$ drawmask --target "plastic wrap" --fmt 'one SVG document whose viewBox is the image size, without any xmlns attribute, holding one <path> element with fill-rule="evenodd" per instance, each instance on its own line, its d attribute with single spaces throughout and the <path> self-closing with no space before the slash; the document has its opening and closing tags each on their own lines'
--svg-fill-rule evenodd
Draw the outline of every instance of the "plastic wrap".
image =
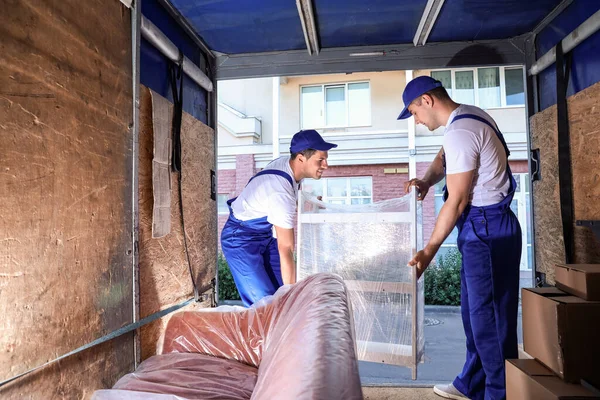
<svg viewBox="0 0 600 400">
<path fill-rule="evenodd" d="M 416 379 L 416 368 L 422 357 L 424 348 L 423 327 L 424 302 L 423 279 L 416 280 L 416 270 L 407 266 L 408 262 L 422 245 L 421 220 L 421 207 L 414 192 L 402 198 L 364 205 L 335 205 L 324 203 L 303 192 L 300 199 L 298 229 L 298 279 L 304 279 L 318 272 L 328 272 L 340 275 L 347 285 L 353 311 L 359 359 L 407 366 L 413 368 L 413 379 Z"/>
<path fill-rule="evenodd" d="M 276 304 L 270 304 L 269 301 L 279 302 L 272 296 L 256 304 L 250 309 L 239 307 L 225 306 L 194 312 L 182 312 L 174 315 L 169 321 L 158 350 L 159 353 L 188 352 L 205 354 L 241 362 L 251 366 L 258 367 L 262 360 L 264 345 L 272 324 L 276 318 Z"/>
<path fill-rule="evenodd" d="M 94 394 L 93 400 L 139 399 L 161 400 L 165 394 L 175 397 L 166 397 L 176 399 L 204 399 L 227 400 L 250 399 L 257 379 L 257 368 L 233 361 L 202 354 L 174 354 L 169 354 L 153 356 L 142 362 L 135 372 L 124 376 L 114 385 L 113 390 L 107 390 L 99 391 Z"/>
<path fill-rule="evenodd" d="M 145 361 L 136 372 L 125 376 L 114 387 L 119 390 L 99 392 L 121 395 L 128 389 L 133 394 L 144 391 L 181 396 L 185 398 L 248 398 L 260 400 L 285 399 L 303 400 L 363 399 L 358 371 L 355 340 L 347 290 L 340 277 L 330 274 L 315 274 L 296 284 L 282 287 L 275 294 L 258 302 L 249 309 L 225 306 L 207 310 L 181 312 L 173 315 L 168 322 L 161 345 L 161 354 Z M 188 391 L 200 387 L 218 388 L 217 393 L 228 392 L 230 397 L 213 397 L 191 396 Z M 172 363 L 189 355 L 200 356 L 198 365 L 185 367 L 183 372 L 173 372 Z M 259 372 L 250 398 L 239 393 L 251 379 L 250 371 L 257 368 Z M 128 397 L 97 397 L 98 400 L 121 398 Z M 209 359 L 213 364 L 202 367 Z M 214 360 L 226 362 L 216 365 Z M 244 384 L 237 382 L 239 375 Z"/>
</svg>

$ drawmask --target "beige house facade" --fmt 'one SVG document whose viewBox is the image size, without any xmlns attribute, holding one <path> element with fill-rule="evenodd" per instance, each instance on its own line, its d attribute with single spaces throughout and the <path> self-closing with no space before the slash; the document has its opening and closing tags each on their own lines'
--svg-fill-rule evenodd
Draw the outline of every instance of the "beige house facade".
<svg viewBox="0 0 600 400">
<path fill-rule="evenodd" d="M 303 189 L 323 196 L 325 201 L 342 204 L 357 204 L 379 201 L 402 196 L 402 184 L 412 176 L 421 176 L 442 146 L 443 128 L 430 132 L 422 126 L 415 126 L 414 119 L 396 120 L 403 107 L 402 93 L 407 82 L 416 76 L 428 75 L 440 80 L 455 101 L 484 108 L 496 121 L 506 140 L 511 152 L 510 163 L 519 185 L 512 207 L 523 226 L 522 284 L 531 283 L 532 269 L 526 111 L 524 103 L 523 70 L 522 66 L 492 66 L 484 68 L 471 68 L 380 72 L 262 78 L 219 82 L 218 173 L 219 210 L 221 227 L 227 216 L 226 200 L 238 194 L 251 176 L 274 158 L 289 153 L 290 138 L 300 129 L 317 129 L 326 140 L 339 144 L 329 155 L 330 166 L 321 182 L 305 182 Z M 441 184 L 424 201 L 424 235 L 426 240 L 431 234 L 437 213 L 441 207 Z M 448 238 L 441 253 L 456 247 L 456 233 Z"/>
</svg>

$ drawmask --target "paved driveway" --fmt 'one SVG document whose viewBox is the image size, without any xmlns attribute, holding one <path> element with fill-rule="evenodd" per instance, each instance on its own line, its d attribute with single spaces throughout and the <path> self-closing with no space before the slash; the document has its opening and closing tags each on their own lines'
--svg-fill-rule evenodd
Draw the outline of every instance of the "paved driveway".
<svg viewBox="0 0 600 400">
<path fill-rule="evenodd" d="M 448 382 L 454 379 L 457 374 L 462 368 L 465 358 L 465 339 L 459 307 L 447 307 L 425 306 L 425 317 L 426 323 L 424 328 L 425 342 L 425 360 L 418 368 L 418 378 L 415 382 L 411 378 L 411 369 L 404 367 L 367 362 L 359 362 L 359 366 L 362 384 L 367 385 L 422 386 L 430 386 L 437 383 Z M 522 343 L 521 325 L 519 316 L 519 343 Z"/>
</svg>

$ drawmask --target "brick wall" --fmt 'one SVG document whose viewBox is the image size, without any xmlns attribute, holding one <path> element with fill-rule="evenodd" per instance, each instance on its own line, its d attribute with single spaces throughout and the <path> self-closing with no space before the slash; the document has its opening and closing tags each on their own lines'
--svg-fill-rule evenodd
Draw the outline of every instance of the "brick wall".
<svg viewBox="0 0 600 400">
<path fill-rule="evenodd" d="M 243 189 L 256 172 L 255 164 L 254 155 L 250 154 L 251 155 L 236 155 L 236 184 L 235 188 L 236 190 L 235 195 L 239 194 Z"/>
<path fill-rule="evenodd" d="M 513 173 L 528 173 L 528 162 L 526 161 L 510 161 L 509 164 Z"/>
<path fill-rule="evenodd" d="M 218 170 L 218 194 L 227 194 L 232 197 L 236 195 L 236 170 Z"/>
<path fill-rule="evenodd" d="M 403 188 L 404 184 L 408 179 L 408 173 L 392 174 L 388 174 L 384 173 L 384 169 L 399 168 L 408 168 L 408 164 L 383 164 L 381 165 L 365 165 L 343 166 L 331 166 L 323 174 L 323 178 L 344 177 L 357 177 L 361 176 L 372 177 L 373 195 L 373 201 L 376 202 L 390 199 L 400 197 L 404 195 Z"/>
<path fill-rule="evenodd" d="M 218 188 L 217 193 L 220 195 L 227 195 L 228 200 L 229 199 L 234 197 L 238 194 L 236 188 L 236 169 L 231 169 L 227 170 L 218 170 Z M 220 247 L 220 234 L 224 225 L 227 220 L 228 216 L 227 214 L 218 214 L 218 241 Z"/>
</svg>

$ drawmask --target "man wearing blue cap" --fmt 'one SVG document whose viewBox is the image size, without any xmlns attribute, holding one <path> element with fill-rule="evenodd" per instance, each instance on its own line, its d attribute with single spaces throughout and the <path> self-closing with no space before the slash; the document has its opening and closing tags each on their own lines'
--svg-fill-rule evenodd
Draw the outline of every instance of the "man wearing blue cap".
<svg viewBox="0 0 600 400">
<path fill-rule="evenodd" d="M 453 102 L 439 81 L 423 75 L 408 83 L 403 94 L 404 108 L 398 119 L 405 119 L 414 116 L 416 124 L 423 124 L 432 131 L 445 125 L 443 146 L 422 179 L 413 179 L 406 184 L 405 191 L 416 185 L 421 200 L 425 197 L 429 189 L 445 177 L 444 204 L 438 216 L 434 230 L 427 246 L 416 254 L 409 264 L 416 267 L 418 276 L 422 274 L 455 226 L 458 230 L 458 248 L 462 256 L 461 281 L 461 311 L 466 338 L 467 355 L 463 370 L 450 385 L 435 385 L 434 392 L 443 397 L 453 399 L 504 399 L 506 395 L 504 359 L 518 358 L 517 341 L 517 321 L 520 259 L 521 253 L 521 229 L 517 218 L 510 208 L 516 185 L 508 163 L 509 149 L 494 120 L 480 108 Z"/>
<path fill-rule="evenodd" d="M 290 155 L 275 159 L 251 179 L 238 197 L 228 201 L 230 216 L 222 231 L 221 238 L 222 251 L 228 263 L 241 298 L 245 306 L 250 306 L 265 296 L 274 294 L 277 289 L 284 284 L 296 283 L 296 272 L 294 258 L 294 222 L 296 213 L 299 185 L 304 178 L 320 179 L 327 166 L 328 151 L 338 145 L 325 142 L 316 130 L 303 130 L 294 135 L 291 142 Z"/>
</svg>

